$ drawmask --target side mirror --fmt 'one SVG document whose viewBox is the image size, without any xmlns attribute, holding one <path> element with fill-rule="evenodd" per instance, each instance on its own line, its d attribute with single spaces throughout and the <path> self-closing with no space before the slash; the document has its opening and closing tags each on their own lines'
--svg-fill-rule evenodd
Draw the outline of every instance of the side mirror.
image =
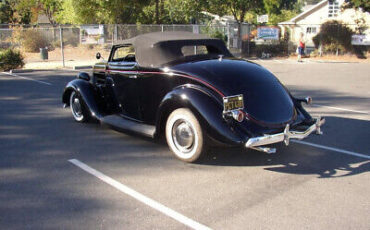
<svg viewBox="0 0 370 230">
<path fill-rule="evenodd" d="M 296 99 L 298 102 L 303 103 L 303 102 L 307 104 L 307 105 L 311 105 L 313 101 L 313 99 L 309 96 L 303 99 L 301 98 Z"/>
<path fill-rule="evenodd" d="M 101 58 L 101 54 L 98 52 L 96 55 L 96 59 L 100 59 Z"/>
<path fill-rule="evenodd" d="M 306 103 L 306 104 L 311 105 L 313 101 L 313 99 L 309 96 L 304 99 Z"/>
</svg>

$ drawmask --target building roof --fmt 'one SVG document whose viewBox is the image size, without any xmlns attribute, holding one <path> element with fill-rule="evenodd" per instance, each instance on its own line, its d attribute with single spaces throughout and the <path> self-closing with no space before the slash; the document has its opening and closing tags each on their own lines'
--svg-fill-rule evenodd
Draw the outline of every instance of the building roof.
<svg viewBox="0 0 370 230">
<path fill-rule="evenodd" d="M 187 46 L 206 46 L 208 51 L 208 55 L 212 56 L 221 54 L 225 56 L 232 56 L 226 47 L 223 41 L 219 39 L 211 38 L 206 35 L 190 33 L 191 32 L 157 32 L 153 33 L 149 33 L 140 35 L 133 38 L 122 41 L 122 44 L 132 44 L 135 49 L 136 62 L 141 66 L 148 67 L 159 67 L 165 64 L 185 58 L 182 52 L 182 47 Z"/>
<path fill-rule="evenodd" d="M 307 16 L 324 6 L 328 3 L 328 0 L 322 0 L 322 1 L 313 6 L 299 14 L 288 21 L 282 22 L 277 24 L 282 25 L 292 25 L 296 24 L 296 22 L 303 18 Z"/>
</svg>

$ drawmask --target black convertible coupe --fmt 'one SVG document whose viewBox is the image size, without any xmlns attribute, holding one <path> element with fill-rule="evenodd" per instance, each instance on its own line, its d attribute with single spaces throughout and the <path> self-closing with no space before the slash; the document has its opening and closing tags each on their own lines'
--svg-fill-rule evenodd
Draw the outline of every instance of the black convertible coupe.
<svg viewBox="0 0 370 230">
<path fill-rule="evenodd" d="M 194 162 L 204 155 L 209 145 L 222 144 L 230 146 L 241 146 L 268 153 L 276 152 L 275 148 L 265 146 L 273 143 L 282 142 L 288 145 L 291 138 L 302 139 L 314 132 L 321 134 L 320 126 L 326 121 L 320 118 L 312 118 L 303 108 L 302 103 L 311 104 L 311 98 L 299 99 L 292 96 L 273 74 L 258 64 L 233 57 L 221 40 L 186 32 L 161 32 L 144 34 L 124 41 L 119 45 L 113 45 L 108 61 L 104 60 L 94 66 L 92 76 L 84 72 L 79 73 L 76 79 L 68 83 L 64 90 L 62 100 L 65 106 L 70 106 L 74 119 L 79 122 L 97 120 L 118 130 L 132 132 L 155 138 L 165 135 L 169 147 L 178 159 L 188 162 Z M 96 59 L 102 59 L 101 55 L 97 52 Z"/>
</svg>

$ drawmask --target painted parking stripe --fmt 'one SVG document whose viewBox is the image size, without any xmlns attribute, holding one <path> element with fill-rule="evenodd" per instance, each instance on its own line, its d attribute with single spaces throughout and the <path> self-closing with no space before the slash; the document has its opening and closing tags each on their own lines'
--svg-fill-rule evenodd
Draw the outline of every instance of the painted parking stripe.
<svg viewBox="0 0 370 230">
<path fill-rule="evenodd" d="M 2 72 L 0 73 L 4 74 L 20 78 L 27 80 L 34 81 L 39 83 L 48 85 L 52 85 L 52 84 L 47 82 L 38 80 L 31 78 L 26 77 L 15 74 L 13 74 L 5 72 Z"/>
<path fill-rule="evenodd" d="M 366 114 L 370 114 L 370 112 L 363 111 L 353 110 L 342 108 L 329 106 L 321 105 L 319 105 L 315 104 L 311 106 L 316 107 L 321 107 L 328 108 L 336 110 L 346 111 L 356 113 Z"/>
<path fill-rule="evenodd" d="M 362 158 L 369 159 L 370 159 L 370 156 L 368 155 L 363 154 L 355 152 L 339 149 L 337 148 L 320 145 L 298 140 L 291 140 L 291 142 L 293 142 L 301 144 L 310 146 L 327 150 L 338 152 L 344 154 L 345 154 Z"/>
<path fill-rule="evenodd" d="M 206 230 L 210 230 L 210 228 L 195 221 L 167 207 L 141 194 L 121 183 L 92 168 L 91 167 L 76 159 L 70 159 L 69 162 L 82 169 L 92 175 L 96 177 L 115 188 L 124 193 L 147 205 L 168 216 L 189 227 L 193 229 Z"/>
</svg>

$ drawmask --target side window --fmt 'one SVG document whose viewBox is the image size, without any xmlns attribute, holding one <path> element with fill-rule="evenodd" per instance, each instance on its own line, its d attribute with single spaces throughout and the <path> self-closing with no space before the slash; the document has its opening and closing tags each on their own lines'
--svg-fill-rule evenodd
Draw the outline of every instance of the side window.
<svg viewBox="0 0 370 230">
<path fill-rule="evenodd" d="M 115 49 L 113 56 L 112 61 L 119 62 L 136 62 L 135 55 L 135 51 L 133 46 L 131 45 L 126 45 L 128 46 L 117 47 L 119 48 Z"/>
</svg>

